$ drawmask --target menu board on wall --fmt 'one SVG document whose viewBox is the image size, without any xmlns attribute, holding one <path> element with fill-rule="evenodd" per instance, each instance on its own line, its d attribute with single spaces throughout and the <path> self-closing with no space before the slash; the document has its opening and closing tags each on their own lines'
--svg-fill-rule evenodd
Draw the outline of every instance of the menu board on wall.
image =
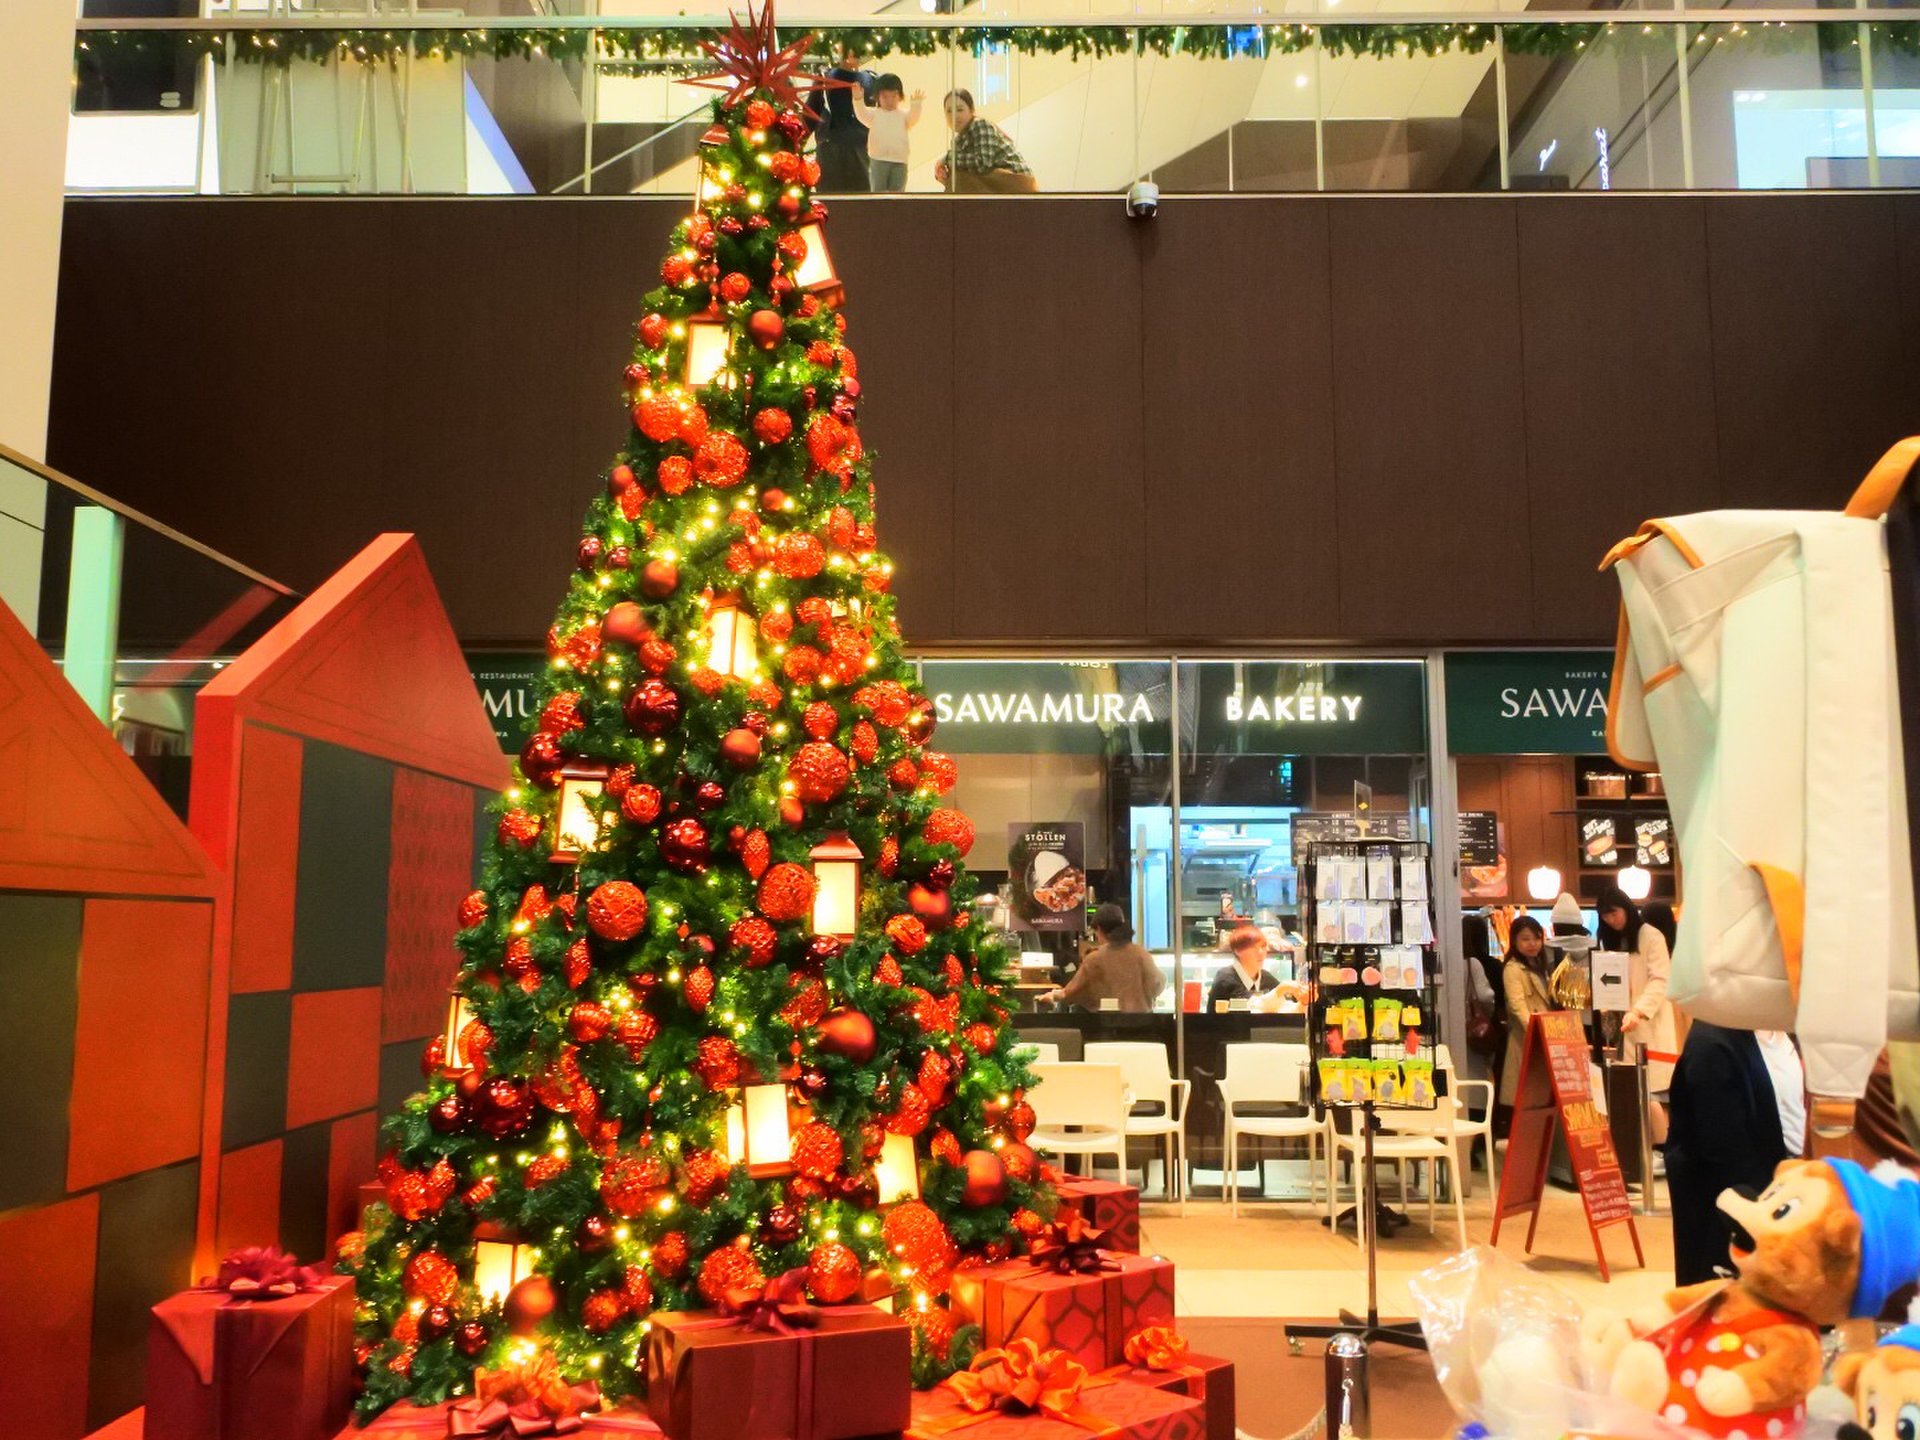
<svg viewBox="0 0 1920 1440">
<path fill-rule="evenodd" d="M 1086 894 L 1084 826 L 1078 822 L 1017 823 L 1009 827 L 1008 869 L 1012 890 L 1011 916 L 1015 929 L 1047 933 L 1079 933 L 1086 928 Z"/>
<path fill-rule="evenodd" d="M 1637 818 L 1635 822 L 1636 863 L 1642 866 L 1665 867 L 1673 865 L 1672 823 L 1669 816 Z"/>
<path fill-rule="evenodd" d="M 1359 816 L 1352 812 L 1315 812 L 1301 811 L 1290 817 L 1294 854 L 1298 857 L 1302 843 L 1307 841 L 1340 842 L 1376 838 L 1414 840 L 1412 816 L 1405 812 L 1371 812 L 1366 816 L 1364 830 Z"/>
<path fill-rule="evenodd" d="M 1490 811 L 1461 811 L 1457 818 L 1458 862 L 1463 866 L 1495 866 L 1501 860 L 1499 840 L 1497 814 Z"/>
<path fill-rule="evenodd" d="M 1584 816 L 1580 821 L 1581 865 L 1587 868 L 1613 868 L 1619 864 L 1619 843 L 1615 819 L 1611 815 Z"/>
</svg>

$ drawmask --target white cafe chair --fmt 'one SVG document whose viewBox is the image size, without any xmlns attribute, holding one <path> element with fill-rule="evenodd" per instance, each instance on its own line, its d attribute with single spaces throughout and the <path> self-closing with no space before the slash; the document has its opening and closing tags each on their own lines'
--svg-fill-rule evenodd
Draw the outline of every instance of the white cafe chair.
<svg viewBox="0 0 1920 1440">
<path fill-rule="evenodd" d="M 1314 1117 L 1304 1086 L 1311 1053 L 1305 1044 L 1248 1042 L 1225 1045 L 1225 1077 L 1218 1081 L 1224 1119 L 1223 1143 L 1225 1187 L 1232 1217 L 1238 1216 L 1239 1139 L 1242 1135 L 1275 1138 L 1305 1138 L 1308 1148 L 1309 1172 L 1309 1203 L 1318 1202 L 1319 1147 L 1325 1132 L 1322 1123 Z M 1239 1114 L 1236 1108 L 1243 1105 L 1288 1106 L 1298 1113 L 1271 1115 Z"/>
<path fill-rule="evenodd" d="M 1468 1196 L 1472 1194 L 1473 1146 L 1476 1138 L 1483 1143 L 1489 1185 L 1497 1196 L 1498 1182 L 1493 1116 L 1496 1095 L 1493 1081 L 1485 1079 L 1463 1079 L 1455 1068 L 1448 1046 L 1442 1042 L 1435 1047 L 1436 1070 L 1445 1073 L 1451 1091 L 1460 1103 L 1456 1110 L 1455 1133 L 1463 1145 L 1461 1168 L 1458 1173 Z M 1479 1114 L 1477 1119 L 1468 1112 L 1469 1101 L 1478 1106 Z"/>
<path fill-rule="evenodd" d="M 1172 1077 L 1167 1048 L 1160 1042 L 1087 1042 L 1083 1051 L 1088 1064 L 1119 1064 L 1130 1103 L 1124 1132 L 1130 1137 L 1161 1137 L 1167 1199 L 1178 1197 L 1181 1215 L 1186 1214 L 1187 1158 L 1185 1119 L 1191 1092 L 1191 1081 Z M 1160 1113 L 1134 1113 L 1132 1107 L 1144 1103 L 1158 1103 Z"/>
<path fill-rule="evenodd" d="M 1439 1097 L 1434 1110 L 1395 1110 L 1378 1112 L 1383 1122 L 1391 1127 L 1373 1134 L 1374 1163 L 1395 1163 L 1399 1170 L 1401 1206 L 1407 1206 L 1407 1162 L 1426 1162 L 1427 1225 L 1430 1231 L 1436 1231 L 1436 1199 L 1439 1183 L 1438 1164 L 1450 1167 L 1451 1193 L 1462 1250 L 1468 1247 L 1462 1186 L 1459 1173 L 1460 1157 L 1457 1121 L 1459 1102 L 1454 1095 Z M 1336 1228 L 1335 1171 L 1341 1157 L 1350 1159 L 1355 1176 L 1354 1191 L 1357 1205 L 1367 1204 L 1367 1176 L 1360 1173 L 1364 1163 L 1363 1112 L 1352 1111 L 1353 1131 L 1342 1134 L 1334 1124 L 1334 1112 L 1329 1111 L 1328 1204 L 1329 1225 Z M 1356 1225 L 1356 1243 L 1364 1244 L 1364 1215 Z"/>
<path fill-rule="evenodd" d="M 1034 1111 L 1036 1124 L 1028 1143 L 1036 1150 L 1058 1155 L 1087 1154 L 1090 1165 L 1094 1156 L 1112 1155 L 1123 1182 L 1126 1171 L 1126 1130 L 1128 1103 L 1123 1072 L 1119 1065 L 1082 1062 L 1037 1063 L 1031 1067 L 1036 1083 L 1025 1094 Z"/>
<path fill-rule="evenodd" d="M 1014 1050 L 1025 1058 L 1029 1065 L 1041 1063 L 1048 1064 L 1060 1063 L 1059 1047 L 1056 1043 L 1046 1042 L 1022 1042 L 1015 1045 Z"/>
</svg>

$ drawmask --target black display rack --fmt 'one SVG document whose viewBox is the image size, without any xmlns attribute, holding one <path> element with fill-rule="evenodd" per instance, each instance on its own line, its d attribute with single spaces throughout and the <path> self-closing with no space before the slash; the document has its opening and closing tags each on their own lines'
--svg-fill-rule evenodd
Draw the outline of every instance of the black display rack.
<svg viewBox="0 0 1920 1440">
<path fill-rule="evenodd" d="M 1300 842 L 1295 857 L 1308 949 L 1308 1026 L 1314 1102 L 1325 1110 L 1346 1111 L 1363 1138 L 1358 1204 L 1334 1222 L 1341 1226 L 1350 1214 L 1360 1234 L 1369 1273 L 1366 1316 L 1341 1311 L 1341 1323 L 1289 1325 L 1289 1336 L 1320 1339 L 1343 1333 L 1411 1348 L 1426 1348 L 1417 1325 L 1382 1324 L 1378 1314 L 1377 1259 L 1381 1214 L 1372 1143 L 1379 1111 L 1435 1109 L 1444 1083 L 1435 1060 L 1438 1009 L 1430 847 L 1426 841 L 1365 836 Z"/>
</svg>

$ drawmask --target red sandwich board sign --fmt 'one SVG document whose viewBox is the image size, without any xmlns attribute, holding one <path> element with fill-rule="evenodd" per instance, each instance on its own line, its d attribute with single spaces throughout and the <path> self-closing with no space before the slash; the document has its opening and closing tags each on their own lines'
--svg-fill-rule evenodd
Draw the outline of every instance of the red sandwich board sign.
<svg viewBox="0 0 1920 1440">
<path fill-rule="evenodd" d="M 1522 1059 L 1507 1149 L 1489 1242 L 1497 1247 L 1502 1221 L 1510 1216 L 1529 1213 L 1526 1250 L 1531 1251 L 1545 1189 L 1555 1124 L 1564 1131 L 1572 1170 L 1581 1195 L 1603 1281 L 1610 1278 L 1601 1232 L 1607 1227 L 1625 1224 L 1640 1266 L 1646 1266 L 1606 1116 L 1601 1113 L 1592 1095 L 1588 1043 L 1577 1016 L 1569 1011 L 1532 1015 Z"/>
</svg>

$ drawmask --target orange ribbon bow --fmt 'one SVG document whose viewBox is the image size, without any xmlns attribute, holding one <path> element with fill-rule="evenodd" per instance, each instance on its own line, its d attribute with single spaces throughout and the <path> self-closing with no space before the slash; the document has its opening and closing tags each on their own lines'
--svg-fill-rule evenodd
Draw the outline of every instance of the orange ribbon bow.
<svg viewBox="0 0 1920 1440">
<path fill-rule="evenodd" d="M 451 1407 L 448 1417 L 449 1440 L 481 1440 L 499 1436 L 569 1435 L 583 1427 L 585 1414 L 600 1407 L 598 1387 L 590 1382 L 572 1386 L 562 1377 L 552 1353 L 543 1350 L 523 1362 L 475 1374 L 475 1401 Z"/>
<path fill-rule="evenodd" d="M 1137 1332 L 1125 1341 L 1124 1356 L 1131 1366 L 1159 1371 L 1175 1371 L 1188 1367 L 1189 1342 L 1168 1326 L 1150 1326 Z"/>
<path fill-rule="evenodd" d="M 1063 1350 L 1042 1351 L 1033 1339 L 1022 1337 L 999 1349 L 986 1350 L 976 1355 L 968 1370 L 949 1377 L 943 1384 L 954 1393 L 965 1410 L 981 1417 L 996 1411 L 1017 1414 L 1038 1414 L 1097 1432 L 1112 1429 L 1105 1419 L 1081 1408 L 1078 1401 L 1089 1375 L 1084 1366 Z"/>
</svg>

